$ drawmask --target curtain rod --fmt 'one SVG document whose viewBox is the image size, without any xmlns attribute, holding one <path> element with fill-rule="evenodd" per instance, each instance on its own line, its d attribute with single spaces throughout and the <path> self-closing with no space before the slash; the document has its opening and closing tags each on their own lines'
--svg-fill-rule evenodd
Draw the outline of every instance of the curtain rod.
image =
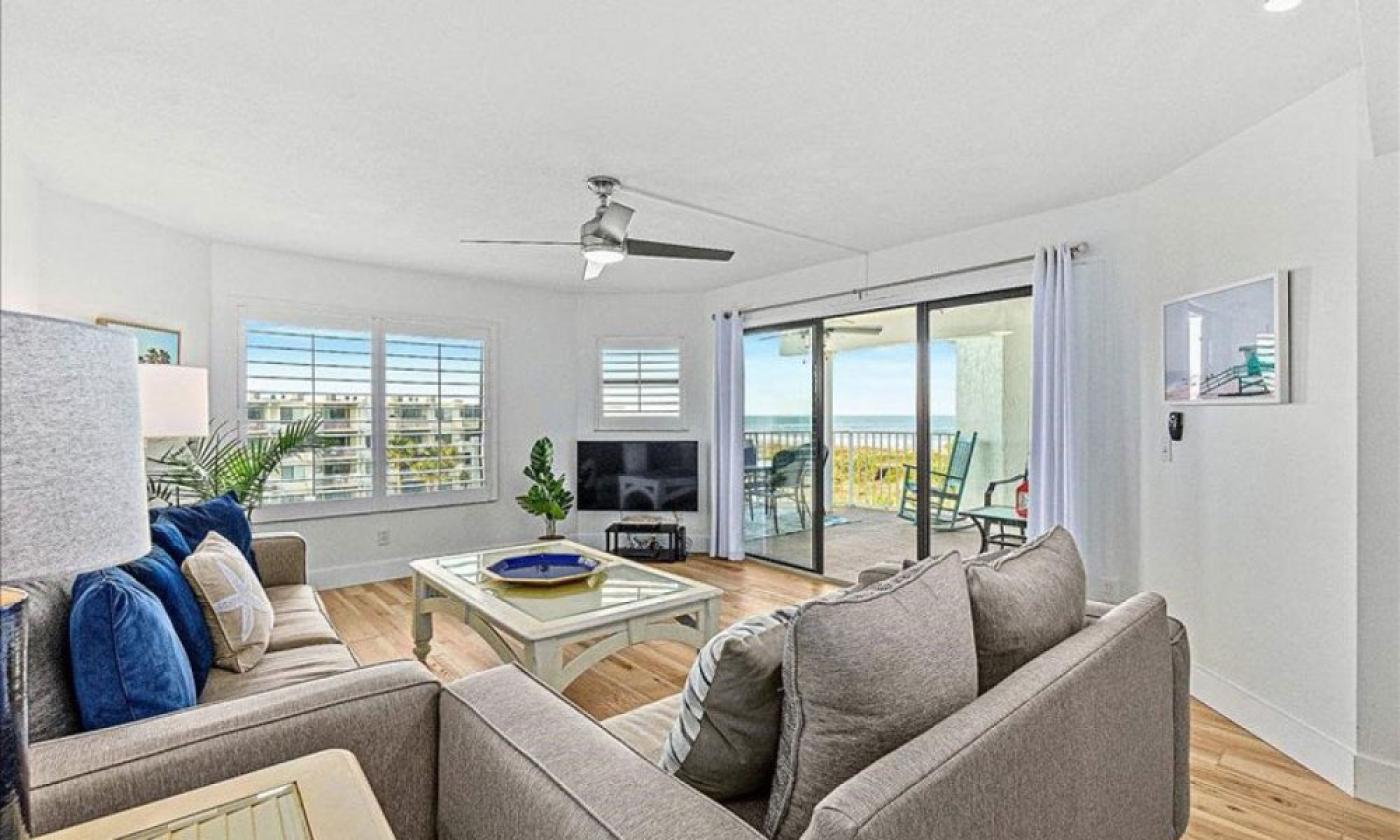
<svg viewBox="0 0 1400 840">
<path fill-rule="evenodd" d="M 1033 254 L 949 270 L 847 290 L 820 294 L 785 302 L 737 309 L 738 313 L 747 315 L 757 312 L 802 305 L 854 295 L 858 298 L 868 293 L 927 281 L 940 279 L 997 268 L 1010 266 L 1034 261 L 1037 256 Z M 1072 258 L 1080 257 L 1090 248 L 1086 242 L 1071 244 L 1070 251 Z"/>
</svg>

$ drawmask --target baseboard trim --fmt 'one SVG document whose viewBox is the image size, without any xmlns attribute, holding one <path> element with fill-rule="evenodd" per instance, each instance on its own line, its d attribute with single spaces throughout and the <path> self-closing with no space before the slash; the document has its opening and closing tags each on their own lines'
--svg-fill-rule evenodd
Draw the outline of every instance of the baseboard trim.
<svg viewBox="0 0 1400 840">
<path fill-rule="evenodd" d="M 310 582 L 316 589 L 330 589 L 407 577 L 412 573 L 409 564 L 418 557 L 403 557 L 371 561 L 363 563 L 319 569 L 312 568 L 309 573 Z M 591 534 L 566 535 L 575 541 L 601 550 L 605 543 L 605 535 L 601 533 Z M 705 553 L 708 542 L 707 537 L 691 537 L 691 549 L 692 553 Z"/>
<path fill-rule="evenodd" d="M 1355 762 L 1355 796 L 1362 800 L 1400 812 L 1400 763 L 1364 754 L 1357 754 Z"/>
<path fill-rule="evenodd" d="M 414 558 L 393 558 L 350 565 L 339 565 L 331 568 L 311 569 L 308 575 L 311 585 L 317 589 L 330 589 L 407 577 L 411 575 L 409 564 Z"/>
<path fill-rule="evenodd" d="M 1352 748 L 1224 677 L 1197 664 L 1192 667 L 1192 695 L 1202 702 L 1276 748 L 1349 795 L 1355 795 L 1357 754 Z"/>
</svg>

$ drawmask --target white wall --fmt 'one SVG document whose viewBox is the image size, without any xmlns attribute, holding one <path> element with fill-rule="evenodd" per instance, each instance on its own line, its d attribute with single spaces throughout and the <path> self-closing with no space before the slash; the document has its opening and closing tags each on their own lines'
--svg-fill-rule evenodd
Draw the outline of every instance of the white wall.
<svg viewBox="0 0 1400 840">
<path fill-rule="evenodd" d="M 1142 356 L 1141 531 L 1143 585 L 1162 593 L 1193 635 L 1194 692 L 1208 703 L 1290 753 L 1344 789 L 1350 789 L 1356 724 L 1357 268 L 1358 78 L 1354 73 L 1312 94 L 1141 191 L 1138 284 L 1143 291 L 1139 327 L 1148 350 Z M 1185 408 L 1185 438 L 1169 464 L 1157 456 L 1167 417 L 1159 385 L 1161 301 L 1282 268 L 1292 272 L 1292 403 L 1282 407 L 1208 406 Z"/>
<path fill-rule="evenodd" d="M 14 152 L 12 143 L 0 139 L 0 307 L 19 311 L 37 311 L 38 263 L 38 217 L 39 187 L 25 162 Z"/>
<path fill-rule="evenodd" d="M 6 217 L 4 307 L 89 322 L 101 316 L 181 330 L 182 363 L 200 366 L 209 363 L 210 266 L 209 243 L 141 219 L 44 188 L 25 175 L 11 184 L 8 171 L 5 175 L 7 213 Z M 11 256 L 12 239 L 19 243 Z"/>
<path fill-rule="evenodd" d="M 1393 151 L 1383 157 L 1363 160 L 1360 169 L 1359 291 L 1358 314 L 1359 397 L 1358 556 L 1358 750 L 1355 781 L 1358 795 L 1400 810 L 1400 608 L 1400 457 L 1400 242 L 1400 154 Z"/>
<path fill-rule="evenodd" d="M 576 347 L 573 371 L 577 438 L 597 440 L 646 440 L 675 439 L 698 440 L 701 482 L 698 512 L 681 514 L 694 551 L 705 551 L 708 546 L 708 464 L 710 429 L 710 392 L 712 348 L 709 313 L 700 294 L 657 294 L 647 295 L 579 295 L 576 300 Z M 639 432 L 598 431 L 597 426 L 597 402 L 598 340 L 621 337 L 663 337 L 680 339 L 682 351 L 683 411 L 686 428 Z M 575 532 L 584 542 L 602 546 L 606 526 L 619 518 L 617 513 L 579 512 Z M 664 285 L 664 272 L 659 272 L 658 285 Z"/>
</svg>

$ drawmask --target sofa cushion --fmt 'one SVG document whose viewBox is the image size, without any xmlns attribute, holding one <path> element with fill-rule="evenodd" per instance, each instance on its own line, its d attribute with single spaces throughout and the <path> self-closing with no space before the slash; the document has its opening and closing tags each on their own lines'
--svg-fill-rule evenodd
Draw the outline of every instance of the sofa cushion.
<svg viewBox="0 0 1400 840">
<path fill-rule="evenodd" d="M 933 558 L 883 581 L 803 603 L 788 629 L 783 670 L 784 698 L 781 739 L 765 825 L 768 836 L 788 840 L 802 835 L 817 804 L 833 790 L 884 755 L 910 741 L 976 698 L 977 664 L 968 592 L 961 563 L 951 558 Z"/>
<path fill-rule="evenodd" d="M 315 644 L 333 644 L 341 641 L 319 596 L 311 586 L 303 583 L 267 587 L 265 591 L 272 606 L 274 614 L 273 628 L 268 650 L 285 650 Z"/>
<path fill-rule="evenodd" d="M 776 757 L 781 721 L 782 674 L 783 652 L 788 625 L 797 611 L 793 606 L 770 613 L 746 618 L 721 631 L 701 648 L 684 684 L 680 708 L 667 736 L 659 764 L 666 771 L 711 797 L 722 801 L 768 790 Z"/>
<path fill-rule="evenodd" d="M 265 592 L 277 618 L 293 613 L 300 612 L 324 613 L 324 611 L 314 589 L 307 584 L 288 584 L 290 585 L 270 586 L 265 588 Z"/>
<path fill-rule="evenodd" d="M 257 572 L 256 558 L 253 549 L 251 528 L 246 514 L 238 503 L 234 493 L 230 492 L 216 498 L 184 506 L 174 506 L 153 510 L 154 524 L 172 524 L 184 538 L 191 550 L 203 542 L 210 531 L 217 532 L 234 544 L 250 566 Z"/>
<path fill-rule="evenodd" d="M 82 727 L 73 691 L 71 672 L 68 633 L 72 580 L 68 578 L 52 578 L 23 582 L 14 585 L 29 595 L 25 609 L 28 627 L 28 663 L 27 672 L 28 692 L 29 738 L 32 744 L 81 731 Z"/>
<path fill-rule="evenodd" d="M 628 712 L 616 715 L 601 722 L 602 726 L 611 732 L 645 758 L 654 763 L 661 762 L 663 746 L 680 711 L 682 694 L 676 693 Z"/>
<path fill-rule="evenodd" d="M 340 640 L 334 628 L 326 616 L 319 612 L 297 611 L 286 613 L 276 613 L 267 650 L 271 652 L 315 645 L 338 644 Z"/>
<path fill-rule="evenodd" d="M 250 670 L 263 655 L 270 641 L 274 617 L 272 607 L 260 583 L 236 546 L 215 531 L 211 531 L 183 564 L 181 570 L 197 596 L 214 645 L 214 664 L 220 668 L 240 672 Z"/>
<path fill-rule="evenodd" d="M 188 657 L 160 600 L 128 574 L 117 568 L 81 574 L 74 581 L 69 619 L 69 643 L 75 693 L 83 728 L 91 730 L 130 722 L 189 707 L 195 704 L 196 693 Z"/>
<path fill-rule="evenodd" d="M 153 541 L 151 551 L 144 556 L 121 567 L 156 596 L 166 611 L 188 657 L 192 671 L 196 694 L 203 688 L 214 659 L 213 644 L 199 604 L 192 589 L 181 573 L 179 564 Z"/>
<path fill-rule="evenodd" d="M 242 673 L 236 673 L 219 669 L 211 671 L 209 680 L 199 698 L 199 703 L 204 704 L 236 699 L 352 670 L 359 666 L 346 646 L 338 643 L 303 647 L 266 653 L 252 670 Z"/>
<path fill-rule="evenodd" d="M 980 557 L 965 564 L 977 649 L 979 694 L 986 692 L 1017 669 L 1083 628 L 1086 610 L 1084 569 L 1076 544 L 1069 532 L 1058 526 L 1037 539 L 1013 551 Z"/>
</svg>

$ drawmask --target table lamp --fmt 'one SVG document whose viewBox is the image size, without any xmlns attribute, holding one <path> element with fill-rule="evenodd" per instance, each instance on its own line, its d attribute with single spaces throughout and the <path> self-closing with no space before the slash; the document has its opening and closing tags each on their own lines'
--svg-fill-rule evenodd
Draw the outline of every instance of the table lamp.
<svg viewBox="0 0 1400 840">
<path fill-rule="evenodd" d="M 207 370 L 202 368 L 160 364 L 141 364 L 138 369 L 142 437 L 149 440 L 202 437 L 207 436 L 209 423 Z"/>
<path fill-rule="evenodd" d="M 138 379 L 137 348 L 134 336 L 111 329 L 6 311 L 0 313 L 0 583 L 72 575 L 133 560 L 149 550 Z M 28 723 L 25 674 L 27 650 L 26 595 L 20 589 L 2 588 L 0 596 L 0 840 L 27 837 L 31 824 L 27 783 Z"/>
</svg>

